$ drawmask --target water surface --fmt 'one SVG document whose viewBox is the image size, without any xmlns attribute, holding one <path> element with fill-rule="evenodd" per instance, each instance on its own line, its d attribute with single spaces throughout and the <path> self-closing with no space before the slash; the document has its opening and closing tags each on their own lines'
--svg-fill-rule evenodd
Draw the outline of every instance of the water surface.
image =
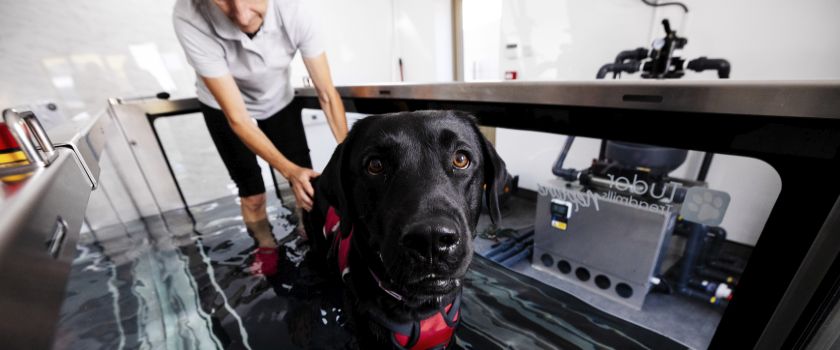
<svg viewBox="0 0 840 350">
<path fill-rule="evenodd" d="M 78 257 L 74 263 L 54 347 L 60 349 L 352 349 L 354 341 L 342 309 L 341 286 L 324 279 L 310 267 L 313 263 L 304 258 L 307 247 L 294 233 L 288 210 L 276 205 L 269 209 L 281 247 L 280 273 L 268 279 L 251 273 L 253 242 L 244 232 L 236 203 L 229 199 L 194 207 L 195 226 L 184 212 L 169 213 L 164 220 L 159 217 L 84 234 L 80 242 Z M 594 308 L 570 295 L 531 278 L 518 274 L 476 255 L 465 282 L 461 325 L 457 331 L 453 349 L 664 349 L 684 347 L 658 334 L 628 323 Z"/>
</svg>

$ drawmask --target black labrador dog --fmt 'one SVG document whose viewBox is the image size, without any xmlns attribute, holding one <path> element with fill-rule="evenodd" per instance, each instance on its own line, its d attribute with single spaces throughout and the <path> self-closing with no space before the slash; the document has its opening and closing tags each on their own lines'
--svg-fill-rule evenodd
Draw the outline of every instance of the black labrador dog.
<svg viewBox="0 0 840 350">
<path fill-rule="evenodd" d="M 349 320 L 361 348 L 442 349 L 448 346 L 458 320 L 462 282 L 472 258 L 472 244 L 483 201 L 488 205 L 492 222 L 500 221 L 498 184 L 507 176 L 504 164 L 492 146 L 480 133 L 473 117 L 465 113 L 450 111 L 419 111 L 370 116 L 357 122 L 344 142 L 338 146 L 321 176 L 315 180 L 315 206 L 304 218 L 311 251 L 327 262 L 325 267 L 344 281 Z"/>
</svg>

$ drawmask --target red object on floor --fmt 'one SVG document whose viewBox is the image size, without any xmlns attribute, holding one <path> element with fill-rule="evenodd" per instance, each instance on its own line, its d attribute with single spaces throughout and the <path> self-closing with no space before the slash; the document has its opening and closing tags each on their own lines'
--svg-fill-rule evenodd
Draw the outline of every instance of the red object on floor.
<svg viewBox="0 0 840 350">
<path fill-rule="evenodd" d="M 262 275 L 267 277 L 275 275 L 278 271 L 279 255 L 279 248 L 258 247 L 254 255 L 254 259 L 252 265 L 252 272 L 258 275 Z"/>
</svg>

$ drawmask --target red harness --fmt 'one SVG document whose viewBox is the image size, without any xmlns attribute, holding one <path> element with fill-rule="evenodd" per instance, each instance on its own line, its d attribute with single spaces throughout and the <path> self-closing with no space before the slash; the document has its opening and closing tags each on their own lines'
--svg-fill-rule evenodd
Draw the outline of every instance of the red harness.
<svg viewBox="0 0 840 350">
<path fill-rule="evenodd" d="M 416 350 L 430 350 L 445 349 L 453 335 L 459 320 L 461 296 L 459 292 L 455 299 L 444 308 L 422 320 L 405 323 L 396 323 L 371 314 L 377 323 L 391 331 L 391 340 L 399 349 Z M 328 211 L 323 230 L 324 235 L 328 240 L 333 238 L 333 243 L 336 248 L 339 268 L 342 279 L 350 272 L 349 256 L 353 231 L 346 235 L 342 235 L 339 229 L 340 219 L 332 206 Z M 385 287 L 377 275 L 369 269 L 371 275 L 383 291 L 399 301 L 404 300 L 401 295 Z"/>
</svg>

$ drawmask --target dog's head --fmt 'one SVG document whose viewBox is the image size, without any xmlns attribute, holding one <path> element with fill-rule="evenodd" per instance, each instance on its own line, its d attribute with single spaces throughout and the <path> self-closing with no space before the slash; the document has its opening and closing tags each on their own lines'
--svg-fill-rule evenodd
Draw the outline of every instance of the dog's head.
<svg viewBox="0 0 840 350">
<path fill-rule="evenodd" d="M 357 122 L 344 142 L 338 146 L 321 177 L 321 189 L 342 218 L 341 231 L 346 232 L 355 228 L 354 241 L 369 261 L 381 263 L 393 289 L 404 296 L 409 305 L 417 305 L 448 294 L 459 288 L 472 256 L 472 240 L 482 205 L 482 193 L 487 201 L 492 221 L 498 222 L 500 218 L 497 184 L 506 177 L 505 166 L 490 143 L 480 133 L 473 117 L 465 113 L 448 111 L 420 111 L 371 116 Z"/>
</svg>

